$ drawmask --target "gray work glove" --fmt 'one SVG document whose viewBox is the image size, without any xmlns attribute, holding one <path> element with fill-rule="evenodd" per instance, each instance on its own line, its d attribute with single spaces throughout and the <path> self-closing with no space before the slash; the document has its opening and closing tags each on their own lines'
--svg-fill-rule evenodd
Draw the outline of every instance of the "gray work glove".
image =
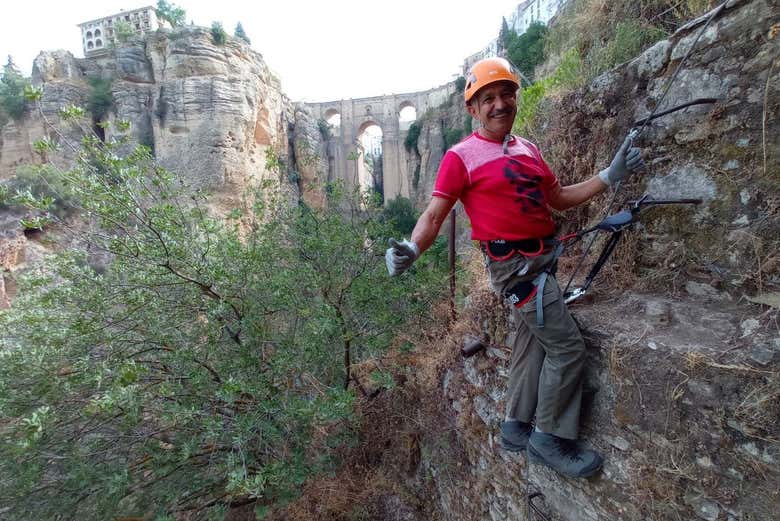
<svg viewBox="0 0 780 521">
<path fill-rule="evenodd" d="M 392 237 L 389 241 L 390 247 L 386 251 L 386 264 L 390 276 L 396 276 L 406 271 L 419 256 L 419 248 L 414 242 L 405 240 L 399 243 Z"/>
<path fill-rule="evenodd" d="M 633 172 L 640 171 L 645 169 L 645 164 L 641 154 L 641 149 L 631 146 L 633 138 L 629 135 L 623 143 L 610 164 L 607 168 L 601 171 L 598 175 L 603 182 L 609 186 L 611 186 L 627 177 Z"/>
</svg>

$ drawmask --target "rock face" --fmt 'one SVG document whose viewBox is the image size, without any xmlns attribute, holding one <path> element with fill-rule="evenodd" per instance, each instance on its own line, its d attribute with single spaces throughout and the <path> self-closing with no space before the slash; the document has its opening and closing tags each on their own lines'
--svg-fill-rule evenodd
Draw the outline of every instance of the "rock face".
<svg viewBox="0 0 780 521">
<path fill-rule="evenodd" d="M 159 164 L 181 175 L 192 189 L 201 188 L 211 193 L 207 203 L 217 216 L 251 203 L 251 188 L 270 178 L 286 193 L 291 185 L 287 170 L 288 128 L 292 121 L 292 106 L 282 93 L 279 82 L 270 72 L 260 55 L 235 38 L 222 45 L 215 45 L 208 30 L 200 28 L 183 28 L 175 31 L 160 31 L 121 45 L 109 56 L 91 59 L 76 59 L 67 51 L 43 52 L 35 59 L 31 83 L 44 89 L 39 107 L 29 104 L 23 120 L 10 122 L 0 129 L 0 181 L 12 178 L 20 167 L 41 162 L 33 150 L 33 143 L 46 135 L 60 143 L 60 152 L 49 154 L 48 160 L 62 168 L 71 165 L 79 140 L 94 126 L 89 115 L 80 129 L 61 123 L 57 112 L 68 104 L 87 107 L 91 89 L 89 78 L 111 79 L 113 106 L 104 121 L 128 120 L 131 124 L 131 146 L 138 143 L 151 147 Z M 39 245 L 25 239 L 17 217 L 0 219 L 0 256 L 7 260 L 15 251 L 21 259 L 26 251 Z M 0 272 L 0 307 L 8 305 L 15 264 L 3 260 Z M 57 126 L 57 133 L 45 125 L 46 120 Z M 105 131 L 105 139 L 112 139 L 110 124 Z"/>
<path fill-rule="evenodd" d="M 583 438 L 606 457 L 603 472 L 589 480 L 566 479 L 542 465 L 528 465 L 525 455 L 501 450 L 498 426 L 503 416 L 509 349 L 498 345 L 448 368 L 443 375 L 444 406 L 454 417 L 454 439 L 449 445 L 438 441 L 422 449 L 424 474 L 434 476 L 440 503 L 448 521 L 487 519 L 495 521 L 535 519 L 526 516 L 526 475 L 530 478 L 530 491 L 544 494 L 533 501 L 552 519 L 571 521 L 621 521 L 654 519 L 733 520 L 772 519 L 780 497 L 780 430 L 777 425 L 780 357 L 778 332 L 764 319 L 746 336 L 739 318 L 754 310 L 706 298 L 669 298 L 643 294 L 627 294 L 608 302 L 573 307 L 588 345 Z M 462 454 L 457 466 L 452 462 L 453 445 L 462 447 Z"/>
<path fill-rule="evenodd" d="M 33 83 L 44 87 L 41 107 L 46 118 L 57 124 L 57 110 L 69 103 L 84 106 L 91 91 L 87 77 L 110 78 L 114 106 L 107 118 L 109 122 L 118 119 L 130 120 L 135 141 L 152 147 L 160 165 L 183 175 L 194 188 L 206 188 L 214 194 L 209 204 L 220 214 L 241 205 L 247 189 L 272 176 L 285 180 L 286 172 L 271 171 L 267 168 L 266 151 L 284 157 L 287 153 L 287 135 L 290 104 L 282 93 L 279 82 L 269 71 L 261 56 L 237 40 L 231 39 L 224 45 L 213 44 L 209 30 L 200 28 L 184 28 L 174 31 L 150 33 L 145 39 L 134 39 L 116 48 L 113 55 L 92 59 L 76 59 L 65 51 L 41 53 L 34 63 Z M 18 165 L 37 161 L 32 151 L 32 143 L 44 135 L 44 127 L 40 117 L 32 108 L 20 123 L 11 123 L 1 130 L 0 153 L 0 179 L 10 178 Z M 106 139 L 112 138 L 108 129 Z"/>
<path fill-rule="evenodd" d="M 766 1 L 732 1 L 704 34 L 667 96 L 663 109 L 705 96 L 718 97 L 720 102 L 681 111 L 651 123 L 638 145 L 648 149 L 649 172 L 623 189 L 621 196 L 627 199 L 649 193 L 658 198 L 698 197 L 704 200 L 697 208 L 662 210 L 649 215 L 633 239 L 635 248 L 607 269 L 613 278 L 629 272 L 646 276 L 636 282 L 656 292 L 612 294 L 572 308 L 589 346 L 582 438 L 606 455 L 604 472 L 589 480 L 569 480 L 539 465 L 528 466 L 525 456 L 501 450 L 498 429 L 503 414 L 509 352 L 503 333 L 491 329 L 492 320 L 476 321 L 495 347 L 445 369 L 441 379 L 445 407 L 455 426 L 450 437 L 424 443 L 421 472 L 436 484 L 438 502 L 448 521 L 527 519 L 526 487 L 544 494 L 533 501 L 553 520 L 636 521 L 669 519 L 739 521 L 775 518 L 780 498 L 780 438 L 778 400 L 780 396 L 780 345 L 775 308 L 747 304 L 740 296 L 758 294 L 752 301 L 769 303 L 779 284 L 776 261 L 780 225 L 777 202 L 780 147 L 778 38 L 771 39 L 770 25 L 777 20 L 777 7 Z M 647 116 L 703 25 L 701 18 L 646 51 L 642 56 L 603 75 L 571 96 L 549 103 L 539 135 L 533 137 L 565 185 L 584 180 L 608 161 L 634 121 Z M 566 219 L 577 230 L 602 211 L 605 201 L 599 200 Z M 461 456 L 454 464 L 453 451 Z"/>
</svg>

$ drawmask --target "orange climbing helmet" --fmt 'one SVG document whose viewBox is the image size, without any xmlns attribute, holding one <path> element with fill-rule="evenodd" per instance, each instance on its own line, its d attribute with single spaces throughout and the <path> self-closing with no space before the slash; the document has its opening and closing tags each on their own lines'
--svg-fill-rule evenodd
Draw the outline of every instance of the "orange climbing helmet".
<svg viewBox="0 0 780 521">
<path fill-rule="evenodd" d="M 520 83 L 514 69 L 506 59 L 493 57 L 495 58 L 485 58 L 475 63 L 471 68 L 466 82 L 464 94 L 465 102 L 468 103 L 475 93 L 481 88 L 493 83 L 500 81 L 508 81 L 514 84 L 516 88 L 520 88 Z"/>
</svg>

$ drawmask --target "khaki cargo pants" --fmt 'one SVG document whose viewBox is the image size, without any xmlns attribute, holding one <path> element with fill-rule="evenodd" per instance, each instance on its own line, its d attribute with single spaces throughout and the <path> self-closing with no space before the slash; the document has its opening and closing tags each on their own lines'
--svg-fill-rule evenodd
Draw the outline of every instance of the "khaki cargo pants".
<svg viewBox="0 0 780 521">
<path fill-rule="evenodd" d="M 535 421 L 540 430 L 567 439 L 576 439 L 578 435 L 585 356 L 585 344 L 578 328 L 566 306 L 556 279 L 549 275 L 544 288 L 543 307 L 544 328 L 538 328 L 536 305 L 539 293 L 519 309 L 510 305 L 515 323 L 516 330 L 510 334 L 507 341 L 512 347 L 508 382 L 506 416 L 510 418 L 529 423 L 535 416 Z M 486 257 L 486 264 L 494 291 L 506 299 L 506 291 L 519 281 L 532 280 L 552 262 L 552 253 L 528 259 L 519 255 L 505 261 L 494 261 Z"/>
</svg>

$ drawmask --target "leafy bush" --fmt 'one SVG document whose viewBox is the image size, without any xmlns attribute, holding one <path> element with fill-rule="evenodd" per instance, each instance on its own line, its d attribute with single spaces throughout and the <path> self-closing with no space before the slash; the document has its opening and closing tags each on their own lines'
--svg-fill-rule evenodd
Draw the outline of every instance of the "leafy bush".
<svg viewBox="0 0 780 521">
<path fill-rule="evenodd" d="M 74 168 L 60 173 L 63 185 L 91 224 L 71 247 L 61 249 L 44 272 L 31 272 L 22 284 L 13 308 L 0 311 L 0 501 L 12 519 L 57 519 L 64 512 L 73 519 L 111 519 L 128 515 L 170 520 L 182 512 L 199 519 L 218 518 L 229 505 L 256 503 L 260 511 L 296 496 L 307 476 L 333 467 L 336 451 L 354 436 L 353 407 L 356 397 L 351 372 L 353 365 L 380 354 L 411 319 L 426 322 L 432 301 L 442 296 L 445 263 L 433 253 L 415 264 L 403 283 L 387 276 L 382 256 L 388 238 L 398 232 L 369 200 L 329 184 L 327 209 L 288 205 L 276 182 L 267 181 L 224 221 L 210 216 L 204 193 L 187 190 L 183 179 L 159 166 L 143 145 L 124 157 L 118 150 L 127 143 L 103 143 L 93 137 L 85 137 Z M 87 262 L 86 245 L 111 259 L 104 272 L 96 273 Z M 42 211 L 50 210 L 51 201 L 30 196 L 25 204 Z M 410 286 L 427 298 L 408 298 Z M 83 111 L 70 110 L 66 117 L 78 117 Z"/>
<path fill-rule="evenodd" d="M 616 25 L 614 34 L 612 39 L 602 46 L 594 46 L 589 53 L 589 58 L 591 70 L 590 76 L 595 76 L 635 57 L 647 46 L 665 37 L 667 33 L 656 27 L 643 25 L 635 20 L 622 21 Z"/>
<path fill-rule="evenodd" d="M 49 164 L 31 166 L 23 166 L 18 169 L 15 176 L 8 181 L 6 186 L 9 197 L 8 204 L 19 201 L 19 194 L 28 194 L 34 200 L 50 199 L 51 203 L 46 210 L 60 218 L 64 218 L 73 213 L 78 205 L 77 199 L 73 196 L 65 185 L 64 179 L 60 176 L 58 171 Z"/>
<path fill-rule="evenodd" d="M 239 22 L 238 22 L 235 29 L 234 36 L 242 40 L 248 44 L 251 44 L 251 40 L 249 38 L 246 34 L 241 23 Z"/>
<path fill-rule="evenodd" d="M 449 129 L 446 129 L 443 136 L 444 142 L 444 149 L 447 150 L 452 146 L 457 143 L 463 138 L 464 134 L 464 129 L 460 128 L 453 128 Z"/>
<path fill-rule="evenodd" d="M 461 93 L 464 91 L 466 83 L 466 78 L 462 76 L 459 76 L 455 81 L 455 87 L 456 91 Z"/>
<path fill-rule="evenodd" d="M 96 121 L 101 121 L 106 117 L 109 111 L 113 108 L 114 104 L 113 96 L 111 91 L 112 83 L 112 79 L 103 78 L 96 76 L 92 76 L 87 79 L 90 86 L 90 90 L 87 101 L 87 107 Z"/>
<path fill-rule="evenodd" d="M 164 22 L 168 22 L 171 27 L 174 28 L 184 25 L 186 14 L 185 10 L 175 4 L 170 4 L 165 0 L 158 0 L 157 7 L 155 11 L 158 18 Z"/>
<path fill-rule="evenodd" d="M 213 41 L 216 45 L 224 45 L 227 40 L 227 33 L 225 32 L 221 23 L 216 21 L 212 23 L 211 29 L 211 33 Z"/>
<path fill-rule="evenodd" d="M 394 199 L 389 201 L 382 212 L 382 217 L 395 231 L 400 236 L 409 237 L 417 221 L 419 214 L 414 208 L 410 199 L 400 196 Z"/>
<path fill-rule="evenodd" d="M 680 24 L 706 12 L 710 3 L 706 0 L 616 0 L 608 3 L 598 0 L 569 0 L 558 17 L 557 23 L 552 26 L 545 39 L 545 55 L 548 60 L 575 48 L 583 59 L 583 68 L 589 79 L 612 67 L 637 55 L 651 44 L 676 30 Z"/>
<path fill-rule="evenodd" d="M 521 100 L 513 126 L 513 132 L 523 135 L 529 135 L 535 125 L 535 120 L 541 100 L 555 90 L 564 90 L 574 88 L 583 82 L 582 65 L 577 49 L 572 49 L 564 55 L 556 71 L 550 76 L 522 89 L 521 94 Z"/>
<path fill-rule="evenodd" d="M 411 153 L 413 151 L 417 152 L 417 145 L 421 130 L 421 126 L 419 120 L 412 123 L 409 128 L 406 136 L 404 140 L 404 146 L 407 151 Z"/>
<path fill-rule="evenodd" d="M 544 61 L 544 42 L 547 32 L 547 28 L 545 24 L 538 22 L 533 22 L 524 33 L 518 35 L 510 29 L 506 35 L 503 42 L 507 52 L 508 59 L 522 72 L 525 77 L 533 81 L 535 67 Z"/>
<path fill-rule="evenodd" d="M 121 43 L 127 42 L 135 33 L 135 31 L 130 23 L 122 20 L 119 20 L 114 26 L 114 33 L 117 41 Z"/>
<path fill-rule="evenodd" d="M 9 56 L 7 64 L 3 68 L 3 73 L 0 79 L 0 126 L 4 125 L 9 117 L 15 120 L 19 120 L 23 117 L 25 109 L 25 99 L 24 92 L 29 83 L 22 75 Z"/>
</svg>

